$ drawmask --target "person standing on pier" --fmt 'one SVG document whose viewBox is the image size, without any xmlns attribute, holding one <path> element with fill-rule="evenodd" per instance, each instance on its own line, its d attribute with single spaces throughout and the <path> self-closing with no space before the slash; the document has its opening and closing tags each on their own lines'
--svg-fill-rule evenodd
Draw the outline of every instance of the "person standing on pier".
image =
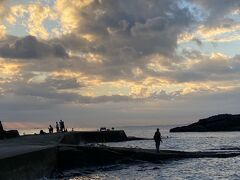
<svg viewBox="0 0 240 180">
<path fill-rule="evenodd" d="M 66 132 L 64 121 L 62 121 L 63 132 Z"/>
<path fill-rule="evenodd" d="M 63 121 L 61 119 L 59 122 L 60 130 L 60 132 L 63 132 Z"/>
<path fill-rule="evenodd" d="M 56 132 L 59 132 L 59 125 L 57 121 L 56 124 Z"/>
<path fill-rule="evenodd" d="M 64 121 L 60 120 L 59 124 L 60 128 L 60 132 L 65 132 L 66 130 L 65 131 L 65 126 Z"/>
<path fill-rule="evenodd" d="M 49 133 L 53 133 L 53 128 L 50 124 L 49 126 L 48 130 L 49 128 Z"/>
<path fill-rule="evenodd" d="M 154 135 L 154 138 L 157 152 L 159 152 L 160 144 L 161 141 L 162 143 L 162 139 L 161 134 L 159 130 L 159 128 L 157 128 L 157 130 Z"/>
</svg>

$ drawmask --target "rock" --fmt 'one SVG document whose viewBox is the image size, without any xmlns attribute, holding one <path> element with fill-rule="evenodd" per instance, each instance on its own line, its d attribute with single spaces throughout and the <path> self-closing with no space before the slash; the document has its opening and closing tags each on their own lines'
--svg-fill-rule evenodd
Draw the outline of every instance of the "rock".
<svg viewBox="0 0 240 180">
<path fill-rule="evenodd" d="M 0 139 L 11 138 L 18 137 L 19 136 L 19 132 L 17 130 L 13 130 L 5 131 L 3 128 L 1 121 L 0 122 Z"/>
<path fill-rule="evenodd" d="M 144 140 L 154 140 L 151 138 L 144 138 L 132 136 L 128 136 L 127 139 L 127 141 L 131 141 Z"/>
<path fill-rule="evenodd" d="M 170 128 L 170 132 L 207 132 L 226 131 L 240 131 L 240 114 L 236 115 L 228 114 L 221 114 L 219 115 L 211 116 L 211 117 L 203 119 L 201 119 L 197 122 L 186 126 L 178 127 L 171 129 Z"/>
<path fill-rule="evenodd" d="M 0 133 L 3 133 L 4 131 L 1 121 L 0 122 Z"/>
<path fill-rule="evenodd" d="M 5 131 L 5 138 L 14 138 L 19 136 L 19 132 L 16 130 L 8 130 L 10 131 Z"/>
</svg>

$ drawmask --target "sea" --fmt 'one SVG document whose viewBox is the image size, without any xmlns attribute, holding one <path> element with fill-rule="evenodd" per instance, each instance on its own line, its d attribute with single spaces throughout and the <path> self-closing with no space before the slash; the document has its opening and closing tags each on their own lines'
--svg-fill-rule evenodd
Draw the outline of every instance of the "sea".
<svg viewBox="0 0 240 180">
<path fill-rule="evenodd" d="M 63 172 L 63 176 L 59 179 L 74 180 L 131 180 L 153 180 L 157 179 L 164 180 L 196 180 L 201 179 L 212 180 L 227 179 L 240 180 L 240 157 L 232 157 L 230 158 L 204 158 L 172 160 L 163 161 L 158 163 L 143 162 L 143 161 L 130 164 L 117 164 L 105 166 L 99 166 L 88 168 L 74 169 Z M 161 143 L 160 149 L 167 150 L 192 151 L 212 151 L 216 152 L 227 151 L 240 151 L 240 132 L 199 132 L 169 133 L 169 130 L 174 126 L 138 126 L 127 127 L 115 128 L 118 129 L 123 129 L 128 136 L 133 136 L 147 138 L 151 138 L 158 127 L 163 137 L 163 143 Z M 104 143 L 103 145 L 118 147 L 153 149 L 156 147 L 153 140 L 141 140 L 139 141 L 133 141 L 113 143 Z"/>
</svg>

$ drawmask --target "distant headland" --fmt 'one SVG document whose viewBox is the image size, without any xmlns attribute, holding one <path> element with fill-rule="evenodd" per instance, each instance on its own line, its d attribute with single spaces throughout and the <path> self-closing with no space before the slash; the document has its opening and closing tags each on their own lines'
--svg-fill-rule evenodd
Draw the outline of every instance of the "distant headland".
<svg viewBox="0 0 240 180">
<path fill-rule="evenodd" d="M 201 119 L 197 122 L 186 126 L 178 127 L 170 129 L 170 132 L 208 132 L 227 131 L 240 131 L 240 114 L 235 115 L 229 114 L 220 114 L 218 115 L 213 116 L 203 119 Z"/>
</svg>

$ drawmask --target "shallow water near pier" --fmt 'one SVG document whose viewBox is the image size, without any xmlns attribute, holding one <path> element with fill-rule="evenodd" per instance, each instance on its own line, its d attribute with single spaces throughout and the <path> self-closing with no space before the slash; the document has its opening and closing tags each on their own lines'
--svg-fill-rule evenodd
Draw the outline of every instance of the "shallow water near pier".
<svg viewBox="0 0 240 180">
<path fill-rule="evenodd" d="M 134 164 L 121 164 L 99 167 L 95 167 L 65 171 L 63 175 L 63 179 L 75 180 L 96 179 L 171 179 L 240 179 L 240 157 L 234 157 L 232 158 L 203 158 L 193 159 L 171 160 L 165 161 L 158 163 L 137 162 Z M 240 132 L 217 132 L 195 133 L 169 133 L 170 126 L 165 126 L 163 127 L 159 127 L 163 137 L 164 137 L 163 142 L 161 145 L 161 149 L 191 151 L 213 151 L 217 152 L 222 151 L 240 151 Z M 155 125 L 150 127 L 129 127 L 117 128 L 120 129 L 124 129 L 128 136 L 132 136 L 152 138 L 153 135 L 157 127 Z M 104 145 L 116 147 L 143 148 L 148 149 L 154 149 L 154 142 L 151 140 L 142 140 L 140 141 L 134 141 L 114 143 L 105 143 Z"/>
</svg>

